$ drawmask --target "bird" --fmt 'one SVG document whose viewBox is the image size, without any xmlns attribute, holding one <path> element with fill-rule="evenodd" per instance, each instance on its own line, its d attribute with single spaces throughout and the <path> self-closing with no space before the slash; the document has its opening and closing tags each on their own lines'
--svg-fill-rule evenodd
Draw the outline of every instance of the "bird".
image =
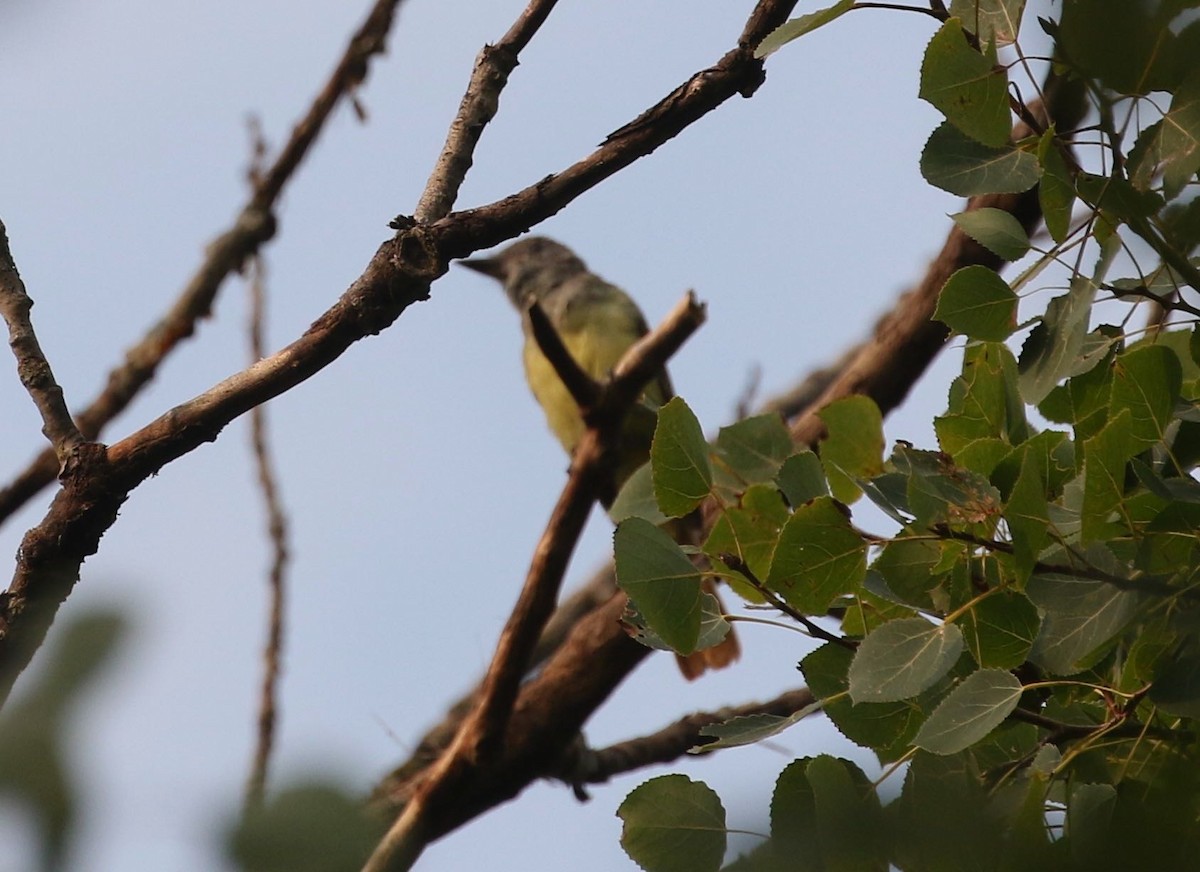
<svg viewBox="0 0 1200 872">
<path fill-rule="evenodd" d="M 531 236 L 510 245 L 494 255 L 460 260 L 461 265 L 499 281 L 511 303 L 521 315 L 524 337 L 523 360 L 526 379 L 550 429 L 570 457 L 587 429 L 578 405 L 535 340 L 528 312 L 534 302 L 539 304 L 564 345 L 581 369 L 597 382 L 605 380 L 627 350 L 650 330 L 640 307 L 624 290 L 589 271 L 584 261 L 568 247 L 547 237 Z M 621 485 L 648 460 L 655 422 L 652 413 L 674 396 L 669 375 L 664 367 L 648 384 L 638 406 L 631 411 L 623 425 L 612 486 L 601 490 L 600 500 L 607 510 Z M 708 669 L 725 667 L 738 657 L 741 649 L 731 629 L 721 644 L 678 658 L 681 671 L 690 681 Z"/>
</svg>

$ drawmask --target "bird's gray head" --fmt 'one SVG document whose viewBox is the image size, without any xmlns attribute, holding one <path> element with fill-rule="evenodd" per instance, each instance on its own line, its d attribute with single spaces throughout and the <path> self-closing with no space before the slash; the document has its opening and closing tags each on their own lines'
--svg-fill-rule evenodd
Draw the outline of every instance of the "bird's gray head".
<svg viewBox="0 0 1200 872">
<path fill-rule="evenodd" d="M 461 264 L 473 270 L 495 278 L 503 284 L 507 296 L 518 309 L 524 311 L 534 300 L 541 300 L 567 280 L 587 271 L 584 262 L 567 247 L 549 238 L 534 236 L 516 242 L 491 257 L 462 260 Z"/>
</svg>

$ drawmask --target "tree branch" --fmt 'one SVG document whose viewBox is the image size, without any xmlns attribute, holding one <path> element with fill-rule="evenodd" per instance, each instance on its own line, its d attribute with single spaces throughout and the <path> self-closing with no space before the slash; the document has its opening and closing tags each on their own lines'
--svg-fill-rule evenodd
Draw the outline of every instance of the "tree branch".
<svg viewBox="0 0 1200 872">
<path fill-rule="evenodd" d="M 498 43 L 484 46 L 477 57 L 471 77 L 457 114 L 450 126 L 445 143 L 415 211 L 415 220 L 427 223 L 446 217 L 453 206 L 466 175 L 473 163 L 473 153 L 484 129 L 498 111 L 500 94 L 518 63 L 518 56 L 550 14 L 558 0 L 530 0 L 530 3 Z"/>
<path fill-rule="evenodd" d="M 499 640 L 477 702 L 446 751 L 431 769 L 366 865 L 363 871 L 410 867 L 428 842 L 429 823 L 441 806 L 454 805 L 465 786 L 488 777 L 487 768 L 501 752 L 514 705 L 535 646 L 553 610 L 566 568 L 602 483 L 611 477 L 610 463 L 621 435 L 620 424 L 631 405 L 677 349 L 703 322 L 704 310 L 689 293 L 658 328 L 627 350 L 604 385 L 585 432 L 573 454 L 570 475 L 549 522 L 535 550 L 525 585 Z"/>
<path fill-rule="evenodd" d="M 579 408 L 583 410 L 592 408 L 597 402 L 601 393 L 601 386 L 585 372 L 568 350 L 540 304 L 536 300 L 529 306 L 528 313 L 532 332 L 539 349 L 549 362 Z"/>
<path fill-rule="evenodd" d="M 430 226 L 440 239 L 443 252 L 451 258 L 463 258 L 480 249 L 490 248 L 525 231 L 561 210 L 577 197 L 640 158 L 651 153 L 693 123 L 735 95 L 750 97 L 765 80 L 763 63 L 752 55 L 757 44 L 786 19 L 798 0 L 758 0 L 735 47 L 711 67 L 698 72 L 635 120 L 613 132 L 594 152 L 569 167 L 492 204 L 448 215 Z"/>
<path fill-rule="evenodd" d="M 40 346 L 29 315 L 34 302 L 28 295 L 13 258 L 4 224 L 0 220 L 0 314 L 9 326 L 9 343 L 16 359 L 18 376 L 40 413 L 43 423 L 42 432 L 50 442 L 60 468 L 67 465 L 74 452 L 85 440 L 75 425 L 63 397 L 63 391 L 56 381 L 49 363 Z"/>
<path fill-rule="evenodd" d="M 715 741 L 710 737 L 701 734 L 702 728 L 738 717 L 767 714 L 787 717 L 814 703 L 816 699 L 807 687 L 786 692 L 767 702 L 725 707 L 712 712 L 701 712 L 688 715 L 652 734 L 625 741 L 599 750 L 583 749 L 575 759 L 568 761 L 561 778 L 576 787 L 578 796 L 583 784 L 603 783 L 615 776 L 657 764 L 669 763 L 678 759 L 693 749 Z"/>
<path fill-rule="evenodd" d="M 401 0 L 377 0 L 364 23 L 352 38 L 336 67 L 272 165 L 261 175 L 233 225 L 208 245 L 203 261 L 168 312 L 135 344 L 126 351 L 123 363 L 110 371 L 104 390 L 75 418 L 84 440 L 95 440 L 110 421 L 123 411 L 155 374 L 163 361 L 180 342 L 194 334 L 197 321 L 208 316 L 223 281 L 240 268 L 277 232 L 273 210 L 281 192 L 310 149 L 338 101 L 365 80 L 369 59 L 385 50 L 385 40 Z M 43 451 L 6 487 L 0 490 L 0 522 L 7 518 L 55 478 L 58 469 L 53 452 Z"/>
<path fill-rule="evenodd" d="M 287 593 L 286 570 L 289 558 L 287 519 L 283 509 L 275 473 L 271 461 L 264 406 L 256 406 L 250 413 L 252 451 L 267 518 L 267 530 L 271 547 L 271 562 L 267 577 L 269 600 L 266 642 L 263 651 L 263 673 L 260 685 L 257 739 L 246 790 L 246 810 L 262 805 L 271 754 L 275 743 L 278 687 L 282 666 L 285 602 Z M 265 282 L 262 258 L 257 256 L 253 262 L 249 287 L 251 299 L 249 330 L 251 360 L 257 360 L 264 355 L 263 327 L 265 304 Z"/>
</svg>

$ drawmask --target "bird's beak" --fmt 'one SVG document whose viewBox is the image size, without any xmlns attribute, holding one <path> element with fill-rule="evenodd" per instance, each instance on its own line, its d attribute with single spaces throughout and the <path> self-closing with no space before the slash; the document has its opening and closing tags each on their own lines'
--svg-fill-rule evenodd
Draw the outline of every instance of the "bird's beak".
<svg viewBox="0 0 1200 872">
<path fill-rule="evenodd" d="M 505 270 L 501 259 L 497 257 L 473 258 L 460 260 L 458 263 L 472 270 L 491 277 L 503 282 L 505 278 Z"/>
</svg>

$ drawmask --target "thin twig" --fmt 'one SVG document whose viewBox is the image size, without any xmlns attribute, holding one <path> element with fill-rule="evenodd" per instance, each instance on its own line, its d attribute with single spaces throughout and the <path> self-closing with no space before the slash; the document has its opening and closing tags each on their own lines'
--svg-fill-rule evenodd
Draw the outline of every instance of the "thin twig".
<svg viewBox="0 0 1200 872">
<path fill-rule="evenodd" d="M 271 462 L 264 405 L 251 409 L 250 416 L 252 450 L 268 522 L 268 532 L 272 556 L 268 576 L 269 603 L 267 637 L 263 652 L 263 673 L 260 687 L 257 738 L 250 775 L 247 784 L 245 805 L 247 809 L 261 806 L 266 786 L 269 764 L 275 737 L 278 707 L 278 685 L 281 672 L 286 596 L 286 569 L 289 559 L 287 519 L 282 507 L 276 476 Z M 265 285 L 264 266 L 259 255 L 252 261 L 249 285 L 251 308 L 248 333 L 251 359 L 256 360 L 264 356 Z"/>
<path fill-rule="evenodd" d="M 530 0 L 529 4 L 499 42 L 494 45 L 485 45 L 477 57 L 471 78 L 456 115 L 449 128 L 446 140 L 413 216 L 417 221 L 428 223 L 445 217 L 453 207 L 462 184 L 473 162 L 473 153 L 484 129 L 498 111 L 500 94 L 518 63 L 518 57 L 553 9 L 558 0 Z"/>
<path fill-rule="evenodd" d="M 42 432 L 50 442 L 60 468 L 65 467 L 77 447 L 86 441 L 74 423 L 64 399 L 62 391 L 40 346 L 30 318 L 33 301 L 28 295 L 11 253 L 5 225 L 0 219 L 0 314 L 8 324 L 10 346 L 16 359 L 18 376 L 40 413 L 43 423 Z"/>
<path fill-rule="evenodd" d="M 559 777 L 574 787 L 579 798 L 587 799 L 581 785 L 603 783 L 615 776 L 654 765 L 673 762 L 699 746 L 713 742 L 713 738 L 700 734 L 703 728 L 739 717 L 758 715 L 790 716 L 815 702 L 815 698 L 807 687 L 786 692 L 769 701 L 721 708 L 715 711 L 692 713 L 653 733 L 596 750 L 581 748 L 577 756 L 565 762 Z"/>
<path fill-rule="evenodd" d="M 532 333 L 542 353 L 550 363 L 579 408 L 585 410 L 592 408 L 598 401 L 602 387 L 585 372 L 568 350 L 540 304 L 535 301 L 529 306 L 528 313 Z"/>
<path fill-rule="evenodd" d="M 232 226 L 207 246 L 204 259 L 173 305 L 147 333 L 125 352 L 124 362 L 110 371 L 104 390 L 75 418 L 84 440 L 96 439 L 108 423 L 121 413 L 154 376 L 165 358 L 185 339 L 193 335 L 198 321 L 208 316 L 224 279 L 242 267 L 277 231 L 273 210 L 279 195 L 310 149 L 339 100 L 365 80 L 369 59 L 385 50 L 385 40 L 401 0 L 377 0 L 364 23 L 353 36 L 333 72 L 271 166 L 264 173 Z M 55 478 L 58 468 L 52 451 L 43 451 L 0 492 L 0 522 L 7 518 Z"/>
<path fill-rule="evenodd" d="M 760 580 L 756 576 L 742 559 L 733 554 L 723 554 L 718 557 L 727 567 L 741 574 L 746 581 L 776 609 L 801 624 L 812 637 L 847 648 L 852 651 L 857 649 L 857 644 L 851 639 L 829 632 L 787 602 Z"/>
</svg>

